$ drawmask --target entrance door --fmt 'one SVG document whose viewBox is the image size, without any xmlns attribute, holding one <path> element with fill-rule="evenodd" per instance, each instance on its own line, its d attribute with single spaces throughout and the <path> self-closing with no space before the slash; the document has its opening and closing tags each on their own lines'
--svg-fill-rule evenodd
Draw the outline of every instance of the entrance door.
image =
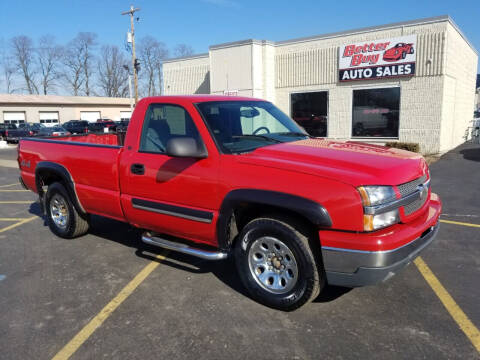
<svg viewBox="0 0 480 360">
<path fill-rule="evenodd" d="M 317 137 L 326 137 L 328 128 L 328 120 L 327 116 L 328 112 L 328 91 L 322 91 L 320 92 L 315 92 L 295 93 L 291 94 L 291 117 L 311 135 Z"/>
<path fill-rule="evenodd" d="M 122 197 L 122 206 L 129 221 L 139 227 L 197 241 L 209 243 L 215 238 L 215 222 L 218 214 L 215 209 L 216 199 L 217 165 L 218 157 L 208 157 L 204 159 L 184 158 L 176 158 L 166 155 L 165 150 L 168 140 L 174 137 L 189 137 L 201 142 L 201 138 L 189 112 L 181 106 L 171 104 L 155 103 L 148 107 L 141 134 L 139 148 L 134 151 L 125 151 L 121 157 L 121 167 L 124 172 L 121 185 Z"/>
</svg>

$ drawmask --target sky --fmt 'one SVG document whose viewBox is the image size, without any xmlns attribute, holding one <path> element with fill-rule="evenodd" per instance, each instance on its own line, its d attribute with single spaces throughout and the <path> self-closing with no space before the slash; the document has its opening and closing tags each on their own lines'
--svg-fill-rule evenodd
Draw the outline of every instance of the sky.
<svg viewBox="0 0 480 360">
<path fill-rule="evenodd" d="M 0 23 L 2 27 L 0 38 L 5 44 L 13 36 L 26 35 L 36 39 L 45 34 L 54 35 L 58 43 L 63 44 L 74 38 L 79 31 L 97 32 L 99 43 L 117 45 L 123 47 L 129 24 L 128 16 L 120 16 L 121 12 L 129 9 L 130 5 L 141 8 L 136 26 L 137 39 L 148 34 L 164 42 L 171 50 L 176 44 L 184 43 L 193 47 L 195 53 L 206 53 L 210 45 L 252 38 L 275 41 L 322 34 L 441 15 L 450 15 L 476 49 L 480 51 L 480 0 L 454 1 L 437 0 L 433 1 L 418 0 L 388 1 L 328 1 L 316 0 L 278 1 L 262 0 L 253 1 L 229 0 L 138 0 L 133 1 L 115 0 L 50 0 L 46 1 L 20 0 L 0 0 L 2 7 L 0 14 Z"/>
</svg>

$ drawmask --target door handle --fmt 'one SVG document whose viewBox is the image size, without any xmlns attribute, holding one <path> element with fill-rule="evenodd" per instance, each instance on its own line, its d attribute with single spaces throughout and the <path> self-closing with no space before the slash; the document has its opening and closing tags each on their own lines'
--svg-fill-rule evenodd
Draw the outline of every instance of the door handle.
<svg viewBox="0 0 480 360">
<path fill-rule="evenodd" d="M 145 168 L 143 164 L 134 163 L 133 165 L 132 163 L 130 170 L 131 168 L 131 173 L 138 175 L 144 175 L 145 173 Z"/>
</svg>

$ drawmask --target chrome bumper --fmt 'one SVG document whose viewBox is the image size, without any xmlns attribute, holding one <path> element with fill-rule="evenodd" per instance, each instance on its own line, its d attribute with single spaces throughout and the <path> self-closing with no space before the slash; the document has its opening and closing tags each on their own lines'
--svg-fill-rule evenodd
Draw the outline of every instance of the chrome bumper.
<svg viewBox="0 0 480 360">
<path fill-rule="evenodd" d="M 322 247 L 323 260 L 326 272 L 328 284 L 350 287 L 354 287 L 370 285 L 387 280 L 412 261 L 433 241 L 437 234 L 439 229 L 439 221 L 435 225 L 427 229 L 420 237 L 401 247 L 396 249 L 385 251 L 366 251 L 345 249 L 326 247 Z"/>
</svg>

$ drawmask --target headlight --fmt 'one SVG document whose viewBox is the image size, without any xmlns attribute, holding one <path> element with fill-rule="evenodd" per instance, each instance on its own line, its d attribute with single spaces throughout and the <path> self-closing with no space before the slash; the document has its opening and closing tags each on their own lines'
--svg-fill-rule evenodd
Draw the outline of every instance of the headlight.
<svg viewBox="0 0 480 360">
<path fill-rule="evenodd" d="M 389 186 L 364 186 L 358 188 L 358 192 L 359 191 L 362 198 L 363 204 L 365 206 L 373 206 L 382 204 L 392 200 L 396 200 L 396 195 L 393 187 Z"/>
<path fill-rule="evenodd" d="M 396 199 L 396 195 L 392 186 L 365 186 L 363 187 L 359 187 L 358 190 L 361 196 L 364 207 L 367 207 L 381 205 L 387 203 Z M 374 231 L 394 224 L 399 222 L 399 213 L 397 209 L 383 213 L 374 215 L 364 214 L 364 231 Z"/>
<path fill-rule="evenodd" d="M 397 209 L 391 211 L 375 215 L 364 215 L 364 231 L 372 231 L 376 230 L 395 224 L 399 222 L 399 213 Z"/>
</svg>

